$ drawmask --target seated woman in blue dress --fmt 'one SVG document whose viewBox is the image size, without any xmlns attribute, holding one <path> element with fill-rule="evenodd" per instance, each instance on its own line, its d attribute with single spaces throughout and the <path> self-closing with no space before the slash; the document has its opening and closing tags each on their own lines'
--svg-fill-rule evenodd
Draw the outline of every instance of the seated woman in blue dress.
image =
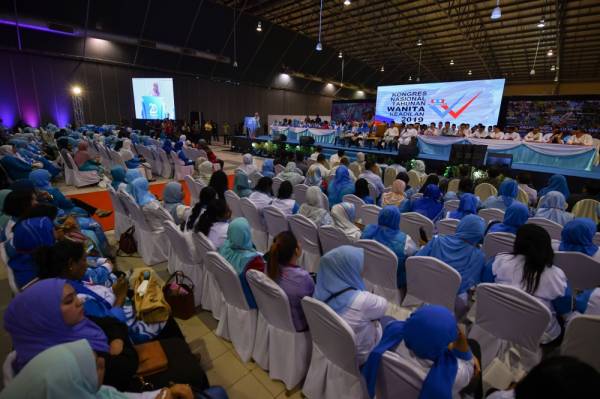
<svg viewBox="0 0 600 399">
<path fill-rule="evenodd" d="M 516 234 L 517 230 L 524 224 L 526 223 L 529 217 L 529 212 L 527 206 L 519 202 L 515 202 L 507 208 L 502 223 L 492 222 L 488 227 L 488 233 L 501 232 Z"/>
<path fill-rule="evenodd" d="M 329 182 L 328 189 L 328 198 L 330 207 L 342 202 L 344 195 L 349 194 L 354 194 L 355 188 L 355 184 L 350 176 L 349 169 L 343 165 L 339 165 L 336 169 L 334 178 Z"/>
<path fill-rule="evenodd" d="M 502 210 L 506 210 L 512 203 L 516 201 L 518 194 L 518 184 L 515 180 L 509 179 L 505 179 L 500 185 L 498 191 L 498 196 L 491 196 L 484 201 L 482 205 L 483 208 L 493 208 Z"/>
<path fill-rule="evenodd" d="M 43 156 L 43 153 L 37 145 L 31 144 L 24 140 L 12 140 L 17 150 L 16 156 L 25 162 L 33 166 L 35 163 L 41 164 L 42 167 L 50 172 L 53 178 L 57 176 L 61 171 L 61 169 Z"/>
<path fill-rule="evenodd" d="M 411 211 L 425 216 L 434 222 L 443 216 L 443 204 L 441 200 L 442 194 L 438 186 L 434 184 L 429 184 L 425 189 L 423 197 L 415 199 L 409 203 Z"/>
<path fill-rule="evenodd" d="M 446 217 L 453 219 L 459 219 L 459 220 L 468 215 L 474 214 L 475 216 L 477 213 L 477 206 L 480 200 L 474 195 L 469 193 L 465 193 L 460 197 L 460 201 L 458 209 L 447 213 Z"/>
<path fill-rule="evenodd" d="M 9 145 L 2 145 L 0 148 L 0 164 L 5 170 L 9 177 L 14 181 L 22 179 L 27 179 L 33 168 L 30 164 L 16 157 L 13 150 L 13 146 Z"/>
<path fill-rule="evenodd" d="M 194 161 L 189 159 L 185 154 L 183 150 L 183 144 L 180 140 L 175 144 L 174 149 L 175 153 L 176 152 L 178 159 L 182 161 L 183 165 L 194 165 Z"/>
<path fill-rule="evenodd" d="M 565 197 L 560 191 L 550 191 L 544 195 L 540 201 L 538 208 L 535 214 L 535 217 L 542 217 L 564 226 L 574 218 L 573 214 L 565 211 L 567 204 Z"/>
<path fill-rule="evenodd" d="M 363 200 L 367 204 L 375 204 L 373 197 L 370 194 L 367 180 L 363 178 L 356 179 L 354 190 L 354 195 Z"/>
</svg>

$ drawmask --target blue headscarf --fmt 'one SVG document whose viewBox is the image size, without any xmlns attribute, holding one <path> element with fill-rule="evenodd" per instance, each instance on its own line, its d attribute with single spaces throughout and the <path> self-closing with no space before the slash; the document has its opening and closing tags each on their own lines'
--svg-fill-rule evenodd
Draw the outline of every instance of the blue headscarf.
<svg viewBox="0 0 600 399">
<path fill-rule="evenodd" d="M 329 183 L 328 190 L 328 194 L 329 204 L 332 206 L 341 202 L 342 202 L 344 195 L 354 193 L 354 183 L 351 178 L 348 169 L 345 165 L 341 165 L 337 167 L 334 179 Z"/>
<path fill-rule="evenodd" d="M 596 232 L 596 225 L 591 219 L 585 218 L 577 218 L 572 221 L 568 222 L 564 227 L 561 234 L 561 243 L 559 249 L 561 251 L 567 251 L 580 252 L 590 256 L 594 256 L 598 250 L 598 246 L 593 243 L 593 238 Z"/>
<path fill-rule="evenodd" d="M 516 234 L 519 227 L 526 223 L 529 217 L 529 212 L 527 206 L 519 202 L 516 201 L 506 209 L 504 217 L 503 222 L 494 224 L 489 228 L 489 232 L 504 232 L 509 233 Z"/>
<path fill-rule="evenodd" d="M 358 293 L 365 290 L 365 286 L 361 276 L 364 262 L 364 250 L 353 246 L 345 245 L 336 248 L 325 254 L 320 260 L 319 271 L 313 297 L 325 303 L 333 309 L 338 314 L 342 312 L 346 307 L 350 305 Z M 333 298 L 330 297 L 336 294 L 339 294 Z"/>
<path fill-rule="evenodd" d="M 538 197 L 544 196 L 551 191 L 558 191 L 562 193 L 566 199 L 570 194 L 566 178 L 562 175 L 555 174 L 548 180 L 548 185 L 540 190 L 538 194 Z"/>
<path fill-rule="evenodd" d="M 483 253 L 477 246 L 484 238 L 485 224 L 482 218 L 476 215 L 468 215 L 460 220 L 455 235 L 436 236 L 423 248 L 415 255 L 420 256 L 431 256 L 443 261 L 455 269 L 461 276 L 461 284 L 458 293 L 461 294 L 480 282 L 480 276 L 485 264 L 485 257 Z"/>
<path fill-rule="evenodd" d="M 176 142 L 174 147 L 174 151 L 179 152 L 181 149 L 182 151 L 183 146 L 183 142 L 179 141 L 177 142 Z"/>
<path fill-rule="evenodd" d="M 441 192 L 438 186 L 434 184 L 429 184 L 426 188 L 423 197 L 416 200 L 412 203 L 412 211 L 419 213 L 427 217 L 432 220 L 435 220 L 439 215 L 443 207 L 442 203 L 440 201 L 441 196 Z"/>
<path fill-rule="evenodd" d="M 240 170 L 235 171 L 234 179 L 233 190 L 240 198 L 247 197 L 252 193 L 252 190 L 249 183 L 247 174 Z"/>
<path fill-rule="evenodd" d="M 406 286 L 405 253 L 406 234 L 400 231 L 399 227 L 401 216 L 399 207 L 390 205 L 383 208 L 379 213 L 377 225 L 373 224 L 366 226 L 362 234 L 361 239 L 372 239 L 384 245 L 393 251 L 396 255 L 398 259 L 397 280 L 397 286 L 402 287 Z"/>
<path fill-rule="evenodd" d="M 322 177 L 321 173 L 320 168 L 316 167 L 311 169 L 307 172 L 307 176 L 305 180 L 305 184 L 309 186 L 314 186 L 321 187 L 322 181 Z M 313 172 L 309 173 L 308 172 L 312 171 Z"/>
<path fill-rule="evenodd" d="M 157 198 L 149 192 L 149 184 L 147 179 L 143 177 L 139 177 L 132 182 L 133 196 L 139 206 L 144 206 Z"/>
<path fill-rule="evenodd" d="M 272 178 L 274 177 L 274 164 L 272 159 L 267 159 L 263 162 L 261 174 L 264 176 Z"/>
<path fill-rule="evenodd" d="M 111 169 L 111 173 L 112 179 L 111 186 L 116 190 L 118 190 L 119 186 L 121 183 L 125 183 L 126 173 L 125 169 L 121 166 L 116 166 L 112 168 Z"/>
<path fill-rule="evenodd" d="M 167 155 L 171 152 L 173 148 L 172 146 L 172 142 L 168 138 L 164 140 L 163 147 L 162 147 L 164 151 L 165 151 Z"/>
<path fill-rule="evenodd" d="M 50 172 L 44 169 L 33 170 L 29 175 L 29 178 L 37 189 L 47 190 L 52 188 L 50 181 L 51 180 L 51 176 Z"/>
<path fill-rule="evenodd" d="M 542 217 L 560 224 L 564 226 L 567 223 L 573 219 L 572 214 L 565 212 L 566 206 L 566 201 L 564 195 L 558 191 L 550 191 L 543 196 L 535 215 L 537 217 Z"/>
<path fill-rule="evenodd" d="M 177 207 L 182 204 L 184 198 L 184 194 L 182 186 L 179 182 L 173 181 L 167 184 L 164 189 L 163 193 L 163 197 L 164 207 L 171 215 L 176 224 L 181 224 L 177 214 Z"/>
<path fill-rule="evenodd" d="M 430 369 L 423 383 L 420 394 L 418 399 L 452 399 L 452 390 L 458 369 L 457 357 L 469 361 L 472 357 L 470 352 L 464 353 L 456 350 L 450 351 L 447 346 L 457 339 L 457 325 L 456 320 L 452 313 L 444 307 L 436 305 L 426 305 L 413 312 L 405 322 L 397 321 L 388 324 L 378 345 L 373 349 L 361 371 L 365 378 L 369 395 L 373 397 L 375 393 L 376 380 L 382 356 L 387 350 L 393 350 L 403 341 L 408 349 L 412 351 L 416 357 L 433 361 L 433 365 Z"/>
<path fill-rule="evenodd" d="M 460 198 L 459 208 L 455 211 L 450 212 L 449 217 L 456 219 L 462 219 L 464 216 L 472 214 L 477 214 L 477 206 L 479 202 L 478 198 L 474 195 L 469 193 L 464 193 Z"/>
<path fill-rule="evenodd" d="M 128 169 L 125 176 L 125 181 L 127 185 L 126 191 L 131 195 L 133 195 L 133 188 L 132 184 L 135 179 L 142 177 L 141 173 L 140 173 L 139 169 L 135 168 L 137 169 Z"/>
<path fill-rule="evenodd" d="M 500 185 L 498 191 L 498 195 L 500 196 L 506 207 L 508 207 L 514 202 L 517 197 L 518 193 L 518 185 L 516 181 L 511 179 L 505 179 Z"/>
</svg>

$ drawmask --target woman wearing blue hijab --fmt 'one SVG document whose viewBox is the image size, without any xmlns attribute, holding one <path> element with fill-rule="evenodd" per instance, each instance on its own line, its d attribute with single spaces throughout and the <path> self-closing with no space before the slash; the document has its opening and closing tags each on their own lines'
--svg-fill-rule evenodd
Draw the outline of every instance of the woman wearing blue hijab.
<svg viewBox="0 0 600 399">
<path fill-rule="evenodd" d="M 172 143 L 170 139 L 166 138 L 164 141 L 162 148 L 168 156 L 170 153 L 173 149 Z"/>
<path fill-rule="evenodd" d="M 440 199 L 442 195 L 440 190 L 438 186 L 433 184 L 428 184 L 423 194 L 423 197 L 416 200 L 412 203 L 412 211 L 420 214 L 427 217 L 433 221 L 437 220 L 441 215 L 443 205 Z"/>
<path fill-rule="evenodd" d="M 559 249 L 561 251 L 581 252 L 582 253 L 592 257 L 598 261 L 600 261 L 600 254 L 598 251 L 598 246 L 593 243 L 593 239 L 596 232 L 596 226 L 592 220 L 587 218 L 576 218 L 565 225 L 561 234 L 561 243 Z"/>
<path fill-rule="evenodd" d="M 126 190 L 127 186 L 125 181 L 126 177 L 126 173 L 125 169 L 121 166 L 116 166 L 110 169 L 112 180 L 111 185 L 115 191 L 118 191 L 119 189 Z"/>
<path fill-rule="evenodd" d="M 355 184 L 351 178 L 347 166 L 341 165 L 337 167 L 334 178 L 329 182 L 328 189 L 328 198 L 330 206 L 332 206 L 342 202 L 344 195 L 349 194 L 353 194 L 354 190 Z"/>
<path fill-rule="evenodd" d="M 526 205 L 516 201 L 506 209 L 503 221 L 502 223 L 497 223 L 491 224 L 488 228 L 488 233 L 499 232 L 503 232 L 507 233 L 516 234 L 518 229 L 527 222 L 529 215 L 529 211 Z"/>
<path fill-rule="evenodd" d="M 274 166 L 273 159 L 266 159 L 263 163 L 261 173 L 264 176 L 268 177 L 273 178 L 275 174 L 274 171 Z"/>
<path fill-rule="evenodd" d="M 427 245 L 417 252 L 416 256 L 429 256 L 434 257 L 446 263 L 460 273 L 461 277 L 461 284 L 458 293 L 459 296 L 466 293 L 468 289 L 476 285 L 480 282 L 480 276 L 485 264 L 485 257 L 482 251 L 476 246 L 483 241 L 485 228 L 485 224 L 482 218 L 476 215 L 468 215 L 461 219 L 454 235 L 439 235 L 434 237 Z"/>
<path fill-rule="evenodd" d="M 480 200 L 474 195 L 469 193 L 465 193 L 460 197 L 460 201 L 458 209 L 447 214 L 447 218 L 458 219 L 459 220 L 468 215 L 477 214 L 477 206 Z"/>
<path fill-rule="evenodd" d="M 234 179 L 233 190 L 240 198 L 248 197 L 252 193 L 252 189 L 251 189 L 248 175 L 243 171 L 239 169 L 235 171 Z"/>
<path fill-rule="evenodd" d="M 158 233 L 164 231 L 164 222 L 168 220 L 173 221 L 170 213 L 166 209 L 162 207 L 160 203 L 153 194 L 149 192 L 149 184 L 147 179 L 143 177 L 139 177 L 132 182 L 133 197 L 135 201 L 141 209 L 148 224 L 152 230 L 154 232 Z"/>
<path fill-rule="evenodd" d="M 459 392 L 469 384 L 474 374 L 474 361 L 465 336 L 459 330 L 455 317 L 449 310 L 444 307 L 436 305 L 425 305 L 417 310 L 405 321 L 395 321 L 387 325 L 380 343 L 373 349 L 361 371 L 365 379 L 369 396 L 374 398 L 377 378 L 382 356 L 388 350 L 394 351 L 404 360 L 409 363 L 411 368 L 426 375 L 418 399 L 450 399 L 460 396 Z M 448 349 L 452 342 L 454 350 Z"/>
<path fill-rule="evenodd" d="M 235 219 L 229 224 L 227 232 L 227 238 L 218 252 L 231 264 L 238 275 L 248 304 L 250 308 L 256 308 L 256 304 L 245 275 L 248 270 L 252 269 L 265 272 L 265 263 L 261 253 L 256 250 L 252 241 L 251 229 L 248 221 L 244 218 L 240 217 Z"/>
<path fill-rule="evenodd" d="M 183 150 L 183 147 L 184 143 L 180 141 L 179 141 L 174 145 L 174 150 L 177 154 L 178 158 L 183 162 L 183 165 L 193 165 L 194 161 L 190 160 L 186 155 Z"/>
<path fill-rule="evenodd" d="M 364 263 L 364 249 L 345 245 L 330 251 L 321 257 L 318 275 L 313 297 L 327 304 L 348 323 L 355 333 L 358 359 L 359 364 L 363 363 L 371 351 L 381 339 L 382 333 L 382 327 L 379 319 L 384 317 L 387 307 L 387 300 L 365 290 L 365 286 L 361 276 Z"/>
<path fill-rule="evenodd" d="M 133 196 L 133 186 L 132 184 L 135 179 L 142 177 L 141 173 L 140 173 L 139 169 L 128 169 L 126 172 L 125 177 L 125 181 L 127 185 L 126 189 L 126 192 Z"/>
<path fill-rule="evenodd" d="M 149 184 L 147 178 L 139 177 L 132 181 L 133 196 L 137 204 L 142 207 L 153 201 L 156 201 L 156 197 L 149 192 Z"/>
<path fill-rule="evenodd" d="M 500 185 L 498 191 L 498 196 L 491 196 L 483 202 L 483 208 L 494 208 L 498 209 L 503 210 L 507 209 L 516 200 L 518 193 L 518 186 L 517 182 L 511 179 L 505 179 Z"/>
<path fill-rule="evenodd" d="M 399 229 L 401 215 L 397 206 L 386 206 L 380 211 L 377 225 L 373 224 L 366 226 L 362 234 L 361 239 L 372 239 L 384 245 L 393 251 L 396 255 L 398 260 L 397 277 L 397 286 L 401 288 L 406 286 L 406 280 L 405 261 L 407 256 L 413 255 L 418 248 L 411 238 Z"/>
<path fill-rule="evenodd" d="M 542 217 L 564 226 L 575 217 L 570 213 L 565 211 L 567 204 L 565 197 L 560 191 L 550 191 L 544 195 L 536 212 L 535 217 Z"/>
<path fill-rule="evenodd" d="M 566 178 L 562 175 L 554 174 L 549 180 L 547 186 L 541 189 L 538 193 L 538 199 L 545 195 L 551 191 L 558 191 L 562 193 L 567 200 L 570 195 L 570 191 L 567 182 Z"/>
<path fill-rule="evenodd" d="M 164 208 L 169 212 L 175 223 L 178 226 L 186 220 L 189 212 L 189 207 L 183 204 L 184 196 L 182 185 L 178 182 L 172 181 L 165 186 L 163 193 L 163 198 Z"/>
</svg>

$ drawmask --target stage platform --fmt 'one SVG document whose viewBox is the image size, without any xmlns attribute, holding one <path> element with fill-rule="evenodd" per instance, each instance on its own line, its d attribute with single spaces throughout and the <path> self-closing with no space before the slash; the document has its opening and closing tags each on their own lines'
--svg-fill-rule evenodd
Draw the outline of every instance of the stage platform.
<svg viewBox="0 0 600 399">
<path fill-rule="evenodd" d="M 600 166 L 593 167 L 590 171 L 552 167 L 513 162 L 511 170 L 526 171 L 546 175 L 559 174 L 584 179 L 600 179 Z M 375 148 L 350 146 L 352 147 L 340 145 L 321 143 L 315 143 L 314 146 L 319 145 L 323 148 L 324 154 L 329 157 L 339 149 L 344 149 L 348 157 L 352 160 L 355 158 L 357 152 L 361 152 L 378 156 L 392 157 L 396 155 L 397 151 L 383 150 Z M 420 152 L 417 158 L 419 159 L 435 161 L 436 164 L 448 161 L 448 157 Z M 260 135 L 250 141 L 260 143 L 271 142 L 271 136 L 267 135 Z M 295 145 L 299 145 L 299 141 L 291 139 L 286 141 L 286 144 Z M 245 136 L 235 136 L 236 139 L 245 139 Z"/>
</svg>

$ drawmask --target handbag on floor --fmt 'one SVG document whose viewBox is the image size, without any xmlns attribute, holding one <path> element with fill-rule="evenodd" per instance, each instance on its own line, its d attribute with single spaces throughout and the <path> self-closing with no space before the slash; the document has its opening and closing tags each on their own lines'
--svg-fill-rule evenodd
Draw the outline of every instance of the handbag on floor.
<svg viewBox="0 0 600 399">
<path fill-rule="evenodd" d="M 132 226 L 124 232 L 120 236 L 118 244 L 118 249 L 126 254 L 131 255 L 137 251 L 137 245 L 134 236 L 135 228 L 136 227 Z"/>
<path fill-rule="evenodd" d="M 194 285 L 191 279 L 181 271 L 175 271 L 166 282 L 163 288 L 164 297 L 171 308 L 173 317 L 185 320 L 189 319 L 195 314 L 194 291 Z"/>
<path fill-rule="evenodd" d="M 134 346 L 137 353 L 139 361 L 136 375 L 143 378 L 149 376 L 168 370 L 168 359 L 159 341 L 152 341 Z"/>
<path fill-rule="evenodd" d="M 169 318 L 171 313 L 171 309 L 165 298 L 159 283 L 153 275 L 151 269 L 142 269 L 134 283 L 134 304 L 137 319 L 149 323 L 166 322 Z"/>
</svg>

